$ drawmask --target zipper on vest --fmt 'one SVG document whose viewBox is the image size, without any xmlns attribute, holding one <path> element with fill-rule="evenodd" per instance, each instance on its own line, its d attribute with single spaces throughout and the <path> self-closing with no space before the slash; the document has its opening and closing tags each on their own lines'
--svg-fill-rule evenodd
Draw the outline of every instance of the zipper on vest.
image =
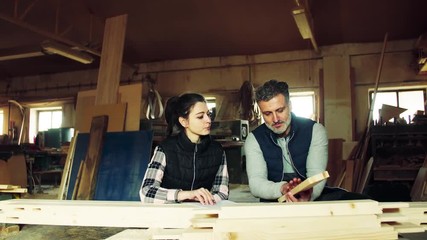
<svg viewBox="0 0 427 240">
<path fill-rule="evenodd" d="M 283 150 L 280 144 L 279 145 L 276 138 L 276 140 L 274 139 L 272 134 L 270 134 L 270 138 L 273 143 L 280 148 L 282 152 L 282 156 L 286 162 L 286 159 L 283 153 Z M 282 168 L 281 181 L 283 181 L 284 177 L 285 168 L 285 164 L 282 161 Z M 287 141 L 285 141 L 286 143 L 287 145 Z"/>
<path fill-rule="evenodd" d="M 194 185 L 195 181 L 196 171 L 196 165 L 195 167 L 196 161 L 197 145 L 196 143 L 195 145 L 195 149 L 193 155 L 193 178 L 191 186 L 191 190 L 193 190 Z"/>
<path fill-rule="evenodd" d="M 288 144 L 291 140 L 293 138 L 294 134 L 293 134 L 289 137 L 289 141 L 286 139 L 285 138 L 286 146 L 287 150 L 290 162 L 290 163 L 294 169 L 297 174 L 301 177 L 306 178 L 305 176 L 300 173 L 296 167 L 292 158 L 292 156 L 290 152 L 289 153 L 289 148 Z M 283 156 L 285 159 L 286 160 L 285 156 Z M 283 179 L 283 176 L 282 177 Z"/>
</svg>

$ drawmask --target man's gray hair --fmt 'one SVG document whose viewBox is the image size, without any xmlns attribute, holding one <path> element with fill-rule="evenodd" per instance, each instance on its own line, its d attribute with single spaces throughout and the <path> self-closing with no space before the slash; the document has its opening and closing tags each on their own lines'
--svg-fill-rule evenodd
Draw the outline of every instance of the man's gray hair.
<svg viewBox="0 0 427 240">
<path fill-rule="evenodd" d="M 285 98 L 286 101 L 289 102 L 289 94 L 288 85 L 287 83 L 282 81 L 278 81 L 273 79 L 266 82 L 261 86 L 257 88 L 255 93 L 257 102 L 262 101 L 268 101 L 270 100 L 279 94 L 283 94 Z"/>
</svg>

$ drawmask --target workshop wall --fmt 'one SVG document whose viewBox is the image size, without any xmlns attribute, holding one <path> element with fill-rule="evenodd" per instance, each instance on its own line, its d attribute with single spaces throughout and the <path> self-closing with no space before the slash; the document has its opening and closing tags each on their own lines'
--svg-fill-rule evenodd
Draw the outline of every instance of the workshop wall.
<svg viewBox="0 0 427 240">
<path fill-rule="evenodd" d="M 250 80 L 255 87 L 270 79 L 274 79 L 287 81 L 292 91 L 301 91 L 314 90 L 317 94 L 322 90 L 324 94 L 324 120 L 328 133 L 329 138 L 340 138 L 350 141 L 357 138 L 366 126 L 366 122 L 368 110 L 368 89 L 374 87 L 380 56 L 382 43 L 367 43 L 363 44 L 345 44 L 321 47 L 321 52 L 317 54 L 310 50 L 262 54 L 250 56 L 232 56 L 178 60 L 139 64 L 137 72 L 124 66 L 121 75 L 121 85 L 144 81 L 146 87 L 146 75 L 154 80 L 155 86 L 165 101 L 171 96 L 190 91 L 217 97 L 220 110 L 216 119 L 233 119 L 240 118 L 239 103 L 239 90 L 244 81 Z M 97 76 L 97 70 L 90 70 L 48 75 L 25 77 L 13 79 L 9 82 L 0 82 L 0 89 L 4 89 L 1 95 L 10 99 L 15 99 L 23 101 L 46 98 L 52 99 L 56 98 L 75 97 L 78 91 L 96 88 Z M 393 86 L 404 86 L 427 85 L 427 77 L 418 75 L 413 63 L 417 59 L 413 55 L 415 40 L 388 42 L 380 82 L 380 87 Z M 141 110 L 141 118 L 145 118 L 145 109 Z M 143 100 L 146 96 L 147 87 L 143 91 Z M 74 117 L 72 112 L 68 111 L 67 116 Z M 73 120 L 67 120 L 67 125 L 73 124 Z M 13 114 L 12 118 L 17 117 L 18 114 Z M 342 112 L 340 116 L 335 115 Z"/>
</svg>

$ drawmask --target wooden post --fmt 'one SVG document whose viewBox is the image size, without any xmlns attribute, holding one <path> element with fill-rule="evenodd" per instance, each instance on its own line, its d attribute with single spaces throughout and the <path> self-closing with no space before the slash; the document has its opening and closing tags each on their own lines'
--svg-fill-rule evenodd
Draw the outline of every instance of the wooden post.
<svg viewBox="0 0 427 240">
<path fill-rule="evenodd" d="M 127 20 L 127 15 L 121 15 L 119 16 L 113 17 L 106 20 L 100 65 L 97 83 L 97 91 L 95 105 L 109 104 L 113 104 L 117 103 L 118 93 L 118 88 L 120 84 L 120 77 L 123 53 Z"/>
</svg>

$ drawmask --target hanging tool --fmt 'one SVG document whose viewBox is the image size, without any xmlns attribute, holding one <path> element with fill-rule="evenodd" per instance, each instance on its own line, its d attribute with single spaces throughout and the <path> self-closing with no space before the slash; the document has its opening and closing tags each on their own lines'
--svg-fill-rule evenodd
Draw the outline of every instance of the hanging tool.
<svg viewBox="0 0 427 240">
<path fill-rule="evenodd" d="M 162 117 L 164 110 L 161 97 L 157 90 L 155 90 L 154 85 L 154 80 L 153 80 L 148 76 L 149 89 L 147 99 L 148 97 L 148 102 L 146 114 L 147 119 L 157 119 Z"/>
</svg>

